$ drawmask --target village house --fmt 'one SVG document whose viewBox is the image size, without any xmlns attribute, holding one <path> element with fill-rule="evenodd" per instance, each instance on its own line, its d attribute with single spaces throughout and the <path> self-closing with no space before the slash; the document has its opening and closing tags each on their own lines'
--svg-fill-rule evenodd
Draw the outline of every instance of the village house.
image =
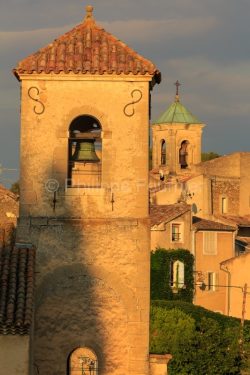
<svg viewBox="0 0 250 375">
<path fill-rule="evenodd" d="M 227 272 L 221 267 L 221 262 L 225 261 L 249 250 L 250 236 L 250 206 L 249 202 L 250 180 L 248 169 L 250 161 L 250 153 L 244 152 L 239 152 L 224 156 L 205 162 L 201 162 L 201 140 L 204 124 L 200 121 L 180 102 L 178 80 L 176 84 L 177 88 L 175 100 L 163 114 L 152 125 L 152 168 L 150 172 L 151 232 L 151 249 L 160 248 L 171 249 L 186 248 L 195 256 L 195 290 L 194 303 L 215 311 L 230 315 L 227 299 L 228 291 Z M 173 241 L 175 229 L 177 234 L 178 241 Z M 189 207 L 189 214 L 188 210 L 181 212 L 180 208 Z"/>
<path fill-rule="evenodd" d="M 221 264 L 222 261 L 235 255 L 234 243 L 235 231 L 234 227 L 217 222 L 204 219 L 203 218 L 193 217 L 193 232 L 194 238 L 192 252 L 195 258 L 195 288 L 194 303 L 213 311 L 223 313 L 221 314 L 229 315 L 226 305 L 227 285 L 227 275 Z"/>
<path fill-rule="evenodd" d="M 191 249 L 192 234 L 191 229 L 191 213 L 190 206 L 183 204 L 175 204 L 171 205 L 151 205 L 150 208 L 151 232 L 151 250 L 155 250 L 156 248 L 175 249 L 181 248 L 186 249 Z"/>
<path fill-rule="evenodd" d="M 250 318 L 250 295 L 249 291 L 250 281 L 250 274 L 249 270 L 250 258 L 250 253 L 247 252 L 240 255 L 226 260 L 221 263 L 221 268 L 226 272 L 227 278 L 226 280 L 227 284 L 226 304 L 226 308 L 228 312 L 228 315 L 249 320 Z"/>
</svg>

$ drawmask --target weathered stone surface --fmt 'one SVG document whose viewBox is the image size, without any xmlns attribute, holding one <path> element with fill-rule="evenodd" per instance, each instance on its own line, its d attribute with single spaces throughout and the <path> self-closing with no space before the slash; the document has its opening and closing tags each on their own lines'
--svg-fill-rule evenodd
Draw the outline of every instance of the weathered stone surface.
<svg viewBox="0 0 250 375">
<path fill-rule="evenodd" d="M 20 335 L 0 335 L 0 364 L 1 362 L 0 370 L 0 374 L 7 375 L 29 375 L 29 347 L 30 339 L 28 335 L 18 336 Z"/>
<path fill-rule="evenodd" d="M 145 280 L 149 272 L 149 254 L 148 247 L 141 246 L 138 242 L 137 238 L 148 238 L 148 220 L 137 220 L 135 226 L 133 218 L 129 226 L 129 220 L 102 220 L 61 220 L 61 225 L 40 226 L 39 222 L 31 227 L 31 240 L 37 247 L 37 282 L 34 343 L 35 351 L 35 362 L 41 374 L 52 375 L 64 375 L 66 359 L 73 349 L 79 346 L 90 346 L 98 355 L 101 373 L 110 375 L 147 374 L 146 365 L 148 349 L 149 291 Z M 136 262 L 139 252 L 141 258 L 144 253 L 144 261 L 141 265 Z M 144 278 L 144 287 L 140 287 L 142 274 Z M 133 368 L 137 360 L 140 365 Z M 142 273 L 148 264 L 145 275 Z"/>
</svg>

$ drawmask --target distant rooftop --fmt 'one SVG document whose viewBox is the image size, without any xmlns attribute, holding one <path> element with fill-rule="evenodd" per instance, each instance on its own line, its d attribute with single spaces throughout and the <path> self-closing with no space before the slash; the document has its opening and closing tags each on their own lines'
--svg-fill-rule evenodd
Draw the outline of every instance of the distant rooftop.
<svg viewBox="0 0 250 375">
<path fill-rule="evenodd" d="M 194 216 L 193 219 L 193 229 L 199 230 L 210 231 L 235 231 L 236 228 L 232 226 L 226 224 L 220 223 L 222 222 L 213 221 L 197 217 Z"/>
<path fill-rule="evenodd" d="M 150 213 L 151 227 L 155 226 L 153 225 L 158 225 L 162 223 L 166 223 L 171 221 L 189 211 L 190 213 L 191 209 L 192 208 L 188 205 L 184 203 L 175 203 L 177 204 L 163 205 L 151 205 L 150 208 Z"/>
</svg>

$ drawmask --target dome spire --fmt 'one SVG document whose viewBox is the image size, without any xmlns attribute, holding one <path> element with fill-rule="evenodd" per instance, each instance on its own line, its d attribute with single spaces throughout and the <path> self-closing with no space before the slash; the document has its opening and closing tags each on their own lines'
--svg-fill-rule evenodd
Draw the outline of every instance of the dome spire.
<svg viewBox="0 0 250 375">
<path fill-rule="evenodd" d="M 176 89 L 175 102 L 179 102 L 179 88 L 181 85 L 181 83 L 177 80 L 174 84 L 176 87 Z"/>
</svg>

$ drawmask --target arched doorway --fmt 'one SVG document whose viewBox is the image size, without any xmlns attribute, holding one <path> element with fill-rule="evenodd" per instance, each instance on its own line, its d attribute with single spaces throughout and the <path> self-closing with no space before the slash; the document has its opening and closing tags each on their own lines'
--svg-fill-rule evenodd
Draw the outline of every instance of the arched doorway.
<svg viewBox="0 0 250 375">
<path fill-rule="evenodd" d="M 68 375 L 98 375 L 98 360 L 96 355 L 92 349 L 85 347 L 79 347 L 72 352 L 69 357 L 69 368 Z"/>
</svg>

